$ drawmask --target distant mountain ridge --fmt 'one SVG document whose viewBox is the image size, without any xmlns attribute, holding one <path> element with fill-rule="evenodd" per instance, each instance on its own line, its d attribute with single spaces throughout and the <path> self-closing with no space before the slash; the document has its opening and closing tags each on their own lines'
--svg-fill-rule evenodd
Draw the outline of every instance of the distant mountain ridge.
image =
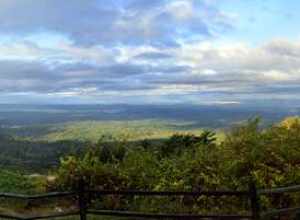
<svg viewBox="0 0 300 220">
<path fill-rule="evenodd" d="M 300 111 L 296 103 L 256 103 L 229 104 L 215 105 L 153 105 L 128 105 L 124 104 L 110 105 L 22 105 L 0 104 L 0 125 L 5 126 L 18 126 L 50 124 L 57 123 L 62 123 L 78 121 L 97 120 L 101 121 L 106 120 L 118 120 L 122 121 L 135 120 L 145 120 L 149 119 L 185 121 L 193 121 L 201 127 L 210 127 L 212 128 L 227 127 L 242 120 L 255 116 L 259 116 L 263 117 L 266 123 L 272 123 L 278 121 L 287 116 L 294 115 L 298 115 Z"/>
</svg>

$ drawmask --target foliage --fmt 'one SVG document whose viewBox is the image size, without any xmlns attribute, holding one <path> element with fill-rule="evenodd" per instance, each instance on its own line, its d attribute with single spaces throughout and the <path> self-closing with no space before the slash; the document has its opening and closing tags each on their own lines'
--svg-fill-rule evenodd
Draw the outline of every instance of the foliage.
<svg viewBox="0 0 300 220">
<path fill-rule="evenodd" d="M 81 121 L 68 123 L 54 124 L 40 124 L 28 126 L 19 126 L 3 127 L 0 131 L 0 167 L 11 168 L 22 168 L 29 172 L 47 173 L 48 168 L 55 168 L 59 163 L 59 158 L 69 155 L 80 155 L 88 147 L 92 145 L 104 145 L 99 149 L 109 154 L 113 153 L 115 158 L 122 159 L 125 152 L 124 145 L 129 147 L 138 145 L 152 150 L 154 145 L 160 145 L 167 139 L 174 134 L 198 134 L 202 131 L 197 127 L 193 127 L 195 122 L 188 122 L 169 120 L 132 120 L 128 121 Z M 102 160 L 111 160 L 112 158 L 103 154 Z M 218 132 L 218 140 L 222 140 L 219 137 L 221 132 Z"/>
<path fill-rule="evenodd" d="M 0 169 L 0 191 L 3 192 L 12 192 L 17 193 L 21 192 L 24 193 L 31 193 L 35 192 L 38 187 L 36 181 L 32 181 L 32 179 L 27 176 L 16 171 L 11 171 L 2 169 L 1 171 Z"/>
<path fill-rule="evenodd" d="M 51 143 L 42 141 L 36 142 L 29 141 L 25 140 L 19 140 L 12 137 L 6 136 L 2 136 L 0 139 L 0 167 L 14 169 L 18 169 L 22 168 L 22 171 L 33 172 L 45 172 L 51 167 L 57 166 L 59 163 L 59 158 L 71 154 L 77 155 L 81 153 L 88 144 L 89 143 L 85 143 L 77 141 L 60 141 Z"/>
<path fill-rule="evenodd" d="M 57 184 L 63 187 L 69 186 L 82 177 L 88 181 L 88 187 L 97 188 L 161 190 L 183 190 L 248 189 L 249 181 L 255 181 L 258 187 L 264 188 L 300 184 L 300 125 L 299 120 L 289 120 L 288 126 L 284 123 L 279 123 L 267 128 L 261 128 L 259 118 L 250 119 L 246 124 L 233 128 L 226 136 L 222 143 L 217 143 L 213 132 L 206 131 L 197 136 L 193 134 L 175 134 L 165 141 L 158 144 L 152 144 L 144 141 L 132 146 L 128 146 L 126 141 L 119 141 L 117 145 L 113 146 L 114 141 L 100 141 L 94 147 L 92 152 L 88 151 L 84 157 L 68 157 L 61 161 L 61 166 L 56 174 L 59 180 Z M 114 204 L 124 208 L 131 204 L 130 208 L 141 209 L 150 209 L 154 211 L 179 209 L 174 204 L 174 199 L 148 199 L 142 198 L 125 200 L 126 206 L 121 198 L 114 198 Z M 236 199 L 231 199 L 229 203 L 220 199 L 217 205 L 215 200 L 200 197 L 196 207 L 190 199 L 184 197 L 180 204 L 187 210 L 195 212 L 209 211 L 203 208 L 200 204 L 210 204 L 210 207 L 221 208 L 228 211 L 235 207 L 237 211 L 242 209 L 241 202 Z M 298 196 L 287 196 L 281 201 L 285 204 L 291 204 L 300 200 Z M 263 207 L 276 205 L 276 200 L 263 198 Z M 108 201 L 102 201 L 102 205 L 108 204 Z"/>
<path fill-rule="evenodd" d="M 125 182 L 125 178 L 120 175 L 119 170 L 115 169 L 112 165 L 108 164 L 103 164 L 95 154 L 91 152 L 89 152 L 82 157 L 69 156 L 61 160 L 61 165 L 57 172 L 57 178 L 56 182 L 57 186 L 61 189 L 77 189 L 79 181 L 83 180 L 88 188 L 103 189 L 112 189 L 116 190 L 122 187 Z"/>
<path fill-rule="evenodd" d="M 54 169 L 53 174 L 56 178 L 54 182 L 49 182 L 47 190 L 64 190 L 78 187 L 78 182 L 84 180 L 87 187 L 95 189 L 113 189 L 170 190 L 179 191 L 229 189 L 247 190 L 250 181 L 254 181 L 259 188 L 267 188 L 300 184 L 300 120 L 296 117 L 284 119 L 281 123 L 262 128 L 260 118 L 249 119 L 247 123 L 237 126 L 228 131 L 222 142 L 218 141 L 214 132 L 208 131 L 202 131 L 191 133 L 176 133 L 167 139 L 132 141 L 127 135 L 120 138 L 110 135 L 99 135 L 100 139 L 96 143 L 82 142 L 65 142 L 47 143 L 44 149 L 38 149 L 41 143 L 37 142 L 32 146 L 27 142 L 22 149 L 24 153 L 15 146 L 20 146 L 21 141 L 4 137 L 3 140 L 10 144 L 11 148 L 7 148 L 3 151 L 4 159 L 10 155 L 17 158 L 32 157 L 34 150 L 45 151 L 48 155 L 42 157 L 46 162 L 62 155 L 58 169 Z M 90 198 L 94 205 L 103 208 L 110 208 L 144 210 L 156 212 L 163 211 L 176 211 L 183 210 L 191 212 L 202 213 L 212 211 L 219 211 L 234 212 L 242 210 L 246 204 L 238 200 L 230 197 L 230 202 L 223 198 L 216 200 L 204 197 L 194 198 L 185 197 L 179 198 L 153 198 L 112 196 L 99 199 Z M 300 199 L 299 195 L 286 195 L 281 198 L 281 206 L 299 205 Z M 263 208 L 278 206 L 278 198 L 262 198 Z M 68 144 L 76 146 L 72 152 L 68 152 Z M 60 143 L 63 146 L 58 153 L 54 153 Z M 12 187 L 22 187 L 15 185 L 11 184 Z"/>
</svg>

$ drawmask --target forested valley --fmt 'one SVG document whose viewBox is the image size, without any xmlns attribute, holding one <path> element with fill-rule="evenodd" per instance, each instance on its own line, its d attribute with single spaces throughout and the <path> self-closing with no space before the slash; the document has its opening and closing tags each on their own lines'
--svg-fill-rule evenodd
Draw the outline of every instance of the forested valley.
<svg viewBox="0 0 300 220">
<path fill-rule="evenodd" d="M 31 194 L 58 191 L 72 190 L 78 181 L 83 180 L 88 188 L 102 190 L 144 190 L 161 191 L 165 190 L 178 191 L 191 191 L 224 189 L 239 190 L 248 190 L 249 182 L 253 182 L 261 189 L 294 185 L 300 184 L 300 119 L 296 117 L 289 117 L 280 122 L 267 127 L 261 126 L 260 118 L 253 118 L 244 123 L 235 126 L 225 132 L 221 141 L 214 131 L 204 130 L 199 130 L 199 133 L 175 133 L 167 138 L 157 139 L 129 140 L 108 135 L 101 135 L 97 142 L 89 141 L 56 141 L 52 142 L 24 140 L 1 134 L 1 159 L 0 186 L 1 191 L 27 193 Z M 109 209 L 115 208 L 120 209 L 128 208 L 136 210 L 151 210 L 155 212 L 178 209 L 171 198 L 163 199 L 145 199 L 141 198 L 134 200 L 116 197 L 110 197 L 103 200 L 97 201 L 98 206 Z M 225 198 L 219 201 L 217 206 L 213 200 L 200 197 L 195 204 L 190 200 L 183 201 L 184 210 L 188 210 L 192 212 L 205 212 L 222 210 L 240 212 L 245 204 L 232 198 L 228 204 Z M 298 204 L 300 196 L 296 193 L 285 196 L 281 199 L 281 203 L 288 205 Z M 262 203 L 263 208 L 272 207 L 278 205 L 277 199 L 263 198 Z M 202 204 L 208 204 L 204 208 Z"/>
</svg>

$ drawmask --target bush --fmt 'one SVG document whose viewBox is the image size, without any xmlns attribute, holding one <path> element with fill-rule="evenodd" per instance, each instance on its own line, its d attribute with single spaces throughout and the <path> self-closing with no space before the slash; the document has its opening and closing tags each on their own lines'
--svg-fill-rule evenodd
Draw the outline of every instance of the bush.
<svg viewBox="0 0 300 220">
<path fill-rule="evenodd" d="M 229 189 L 246 190 L 250 181 L 255 181 L 258 187 L 265 188 L 300 184 L 300 122 L 298 118 L 288 119 L 280 123 L 264 129 L 260 126 L 260 119 L 254 118 L 228 132 L 222 143 L 215 143 L 215 134 L 211 132 L 204 132 L 201 136 L 176 134 L 171 137 L 156 148 L 151 148 L 148 143 L 146 148 L 142 141 L 139 146 L 129 148 L 126 142 L 118 142 L 118 147 L 110 147 L 113 143 L 105 147 L 97 146 L 100 151 L 89 151 L 82 157 L 67 157 L 61 160 L 60 168 L 56 171 L 57 179 L 56 186 L 63 188 L 73 188 L 80 179 L 84 179 L 90 188 L 105 189 L 135 189 L 158 190 L 202 190 Z M 164 211 L 165 204 L 169 204 L 168 208 L 175 209 L 179 208 L 172 205 L 172 198 L 166 199 L 135 199 L 125 198 L 125 207 L 149 210 Z M 243 203 L 235 199 L 231 199 L 229 203 L 219 199 L 221 210 L 242 210 Z M 187 198 L 181 198 L 181 205 L 187 210 L 195 212 L 209 211 L 202 207 L 194 206 L 195 202 Z M 300 199 L 299 195 L 289 195 L 282 198 L 282 204 L 296 204 Z M 276 206 L 279 201 L 271 199 L 263 198 L 263 208 Z M 198 204 L 209 204 L 214 207 L 218 207 L 216 203 L 210 199 L 204 198 L 199 198 Z M 111 207 L 108 201 L 102 201 L 101 205 L 105 204 Z M 120 205 L 121 198 L 117 198 Z"/>
</svg>

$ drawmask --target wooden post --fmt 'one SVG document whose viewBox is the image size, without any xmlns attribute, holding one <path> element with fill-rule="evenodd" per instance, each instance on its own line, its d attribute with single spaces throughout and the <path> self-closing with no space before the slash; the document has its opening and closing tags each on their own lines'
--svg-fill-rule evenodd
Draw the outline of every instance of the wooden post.
<svg viewBox="0 0 300 220">
<path fill-rule="evenodd" d="M 295 220 L 300 220 L 300 212 L 297 212 L 295 215 Z"/>
<path fill-rule="evenodd" d="M 79 208 L 80 216 L 80 220 L 86 220 L 86 205 L 85 188 L 85 183 L 83 179 L 82 178 L 79 182 L 78 191 L 78 196 Z"/>
<path fill-rule="evenodd" d="M 252 181 L 249 185 L 249 190 L 251 205 L 252 216 L 253 220 L 259 220 L 260 218 L 260 206 L 259 197 L 257 193 L 257 189 L 255 183 L 253 182 Z"/>
</svg>

